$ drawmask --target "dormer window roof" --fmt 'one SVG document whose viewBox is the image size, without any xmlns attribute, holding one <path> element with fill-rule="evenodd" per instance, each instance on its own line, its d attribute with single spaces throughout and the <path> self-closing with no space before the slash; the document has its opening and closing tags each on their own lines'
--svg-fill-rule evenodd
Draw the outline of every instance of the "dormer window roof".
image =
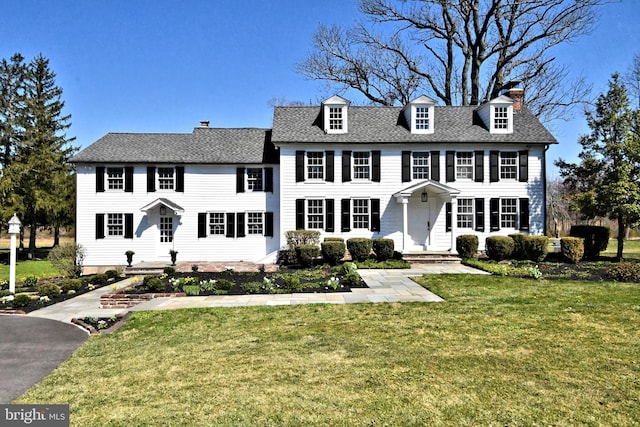
<svg viewBox="0 0 640 427">
<path fill-rule="evenodd" d="M 513 107 L 514 101 L 510 96 L 503 95 L 491 100 L 479 107 L 477 111 L 479 116 L 492 134 L 508 134 L 513 133 Z"/>
<path fill-rule="evenodd" d="M 418 134 L 430 134 L 434 132 L 434 107 L 436 102 L 432 99 L 422 94 L 421 96 L 409 102 L 409 103 L 404 109 L 405 118 L 410 128 L 411 133 Z"/>
<path fill-rule="evenodd" d="M 324 131 L 328 134 L 336 134 L 347 133 L 348 129 L 348 108 L 351 102 L 337 95 L 335 95 L 322 102 L 322 107 Z"/>
</svg>

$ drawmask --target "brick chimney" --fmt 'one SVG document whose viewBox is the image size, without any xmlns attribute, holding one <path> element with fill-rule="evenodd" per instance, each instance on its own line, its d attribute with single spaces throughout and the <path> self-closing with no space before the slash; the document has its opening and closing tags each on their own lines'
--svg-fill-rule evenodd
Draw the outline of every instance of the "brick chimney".
<svg viewBox="0 0 640 427">
<path fill-rule="evenodd" d="M 524 89 L 516 87 L 512 88 L 510 88 L 507 93 L 508 96 L 513 99 L 514 103 L 513 104 L 513 111 L 520 111 L 522 108 L 523 103 L 524 105 Z"/>
</svg>

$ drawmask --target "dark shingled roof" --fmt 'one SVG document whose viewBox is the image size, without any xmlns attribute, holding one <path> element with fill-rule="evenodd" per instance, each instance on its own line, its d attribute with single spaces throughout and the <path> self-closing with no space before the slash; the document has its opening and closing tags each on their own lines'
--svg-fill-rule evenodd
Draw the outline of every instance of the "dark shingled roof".
<svg viewBox="0 0 640 427">
<path fill-rule="evenodd" d="M 411 134 L 401 107 L 365 107 L 349 106 L 348 111 L 347 134 L 324 134 L 320 107 L 275 107 L 272 142 L 277 143 L 422 143 L 427 142 L 440 143 L 515 143 L 538 144 L 556 144 L 556 140 L 530 111 L 524 107 L 520 112 L 514 112 L 513 134 L 491 134 L 476 113 L 477 107 L 467 107 L 453 106 L 435 107 L 434 116 L 434 134 Z"/>
<path fill-rule="evenodd" d="M 112 133 L 107 134 L 72 158 L 73 163 L 107 163 L 111 162 L 124 163 L 145 163 L 212 164 L 279 163 L 279 158 L 271 140 L 271 130 L 248 128 L 239 129 L 211 128 L 195 128 L 192 134 Z"/>
</svg>

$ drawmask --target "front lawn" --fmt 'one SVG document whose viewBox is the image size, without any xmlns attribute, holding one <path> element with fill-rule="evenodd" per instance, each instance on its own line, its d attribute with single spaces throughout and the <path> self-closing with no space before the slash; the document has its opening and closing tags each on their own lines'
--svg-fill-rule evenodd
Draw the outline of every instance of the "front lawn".
<svg viewBox="0 0 640 427">
<path fill-rule="evenodd" d="M 426 275 L 419 282 L 448 301 L 444 303 L 317 305 L 200 309 L 134 313 L 121 329 L 110 335 L 93 336 L 66 363 L 13 403 L 70 403 L 71 425 L 94 426 L 123 425 L 279 425 L 296 426 L 319 425 L 467 426 L 490 425 L 640 425 L 640 286 L 634 284 L 531 280 L 506 277 L 466 275 Z"/>
</svg>

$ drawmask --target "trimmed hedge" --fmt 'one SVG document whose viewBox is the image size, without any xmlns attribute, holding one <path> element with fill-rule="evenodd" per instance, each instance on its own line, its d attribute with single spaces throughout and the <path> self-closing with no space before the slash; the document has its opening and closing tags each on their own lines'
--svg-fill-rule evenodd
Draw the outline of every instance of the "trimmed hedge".
<svg viewBox="0 0 640 427">
<path fill-rule="evenodd" d="M 525 240 L 528 236 L 527 234 L 515 233 L 508 236 L 513 239 L 514 243 L 514 249 L 511 258 L 519 260 L 523 260 L 528 259 L 526 244 Z"/>
<path fill-rule="evenodd" d="M 343 239 L 337 240 L 331 240 L 325 239 L 325 241 L 321 243 L 321 250 L 322 256 L 326 262 L 332 265 L 338 264 L 342 259 L 345 255 L 346 251 L 346 246 Z"/>
<path fill-rule="evenodd" d="M 372 240 L 368 238 L 352 238 L 347 240 L 347 248 L 351 255 L 353 260 L 358 261 L 362 261 L 366 260 L 369 256 L 372 250 Z"/>
<path fill-rule="evenodd" d="M 505 236 L 491 236 L 486 238 L 486 252 L 488 257 L 493 260 L 497 261 L 501 261 L 509 258 L 512 254 L 515 246 L 514 241 L 511 237 Z"/>
<path fill-rule="evenodd" d="M 532 260 L 530 261 L 540 262 L 544 260 L 548 252 L 549 239 L 545 236 L 525 236 L 524 241 L 524 251 L 527 259 Z"/>
<path fill-rule="evenodd" d="M 583 258 L 584 254 L 584 239 L 577 237 L 565 237 L 560 239 L 561 245 L 561 253 L 565 259 L 569 262 L 574 264 L 579 262 Z"/>
<path fill-rule="evenodd" d="M 610 232 L 609 227 L 585 225 L 572 225 L 569 235 L 572 237 L 580 237 L 584 239 L 584 257 L 587 259 L 596 259 L 602 251 L 606 250 L 609 240 Z"/>
<path fill-rule="evenodd" d="M 344 238 L 338 237 L 325 237 L 324 240 L 324 242 L 337 241 L 344 243 Z"/>
<path fill-rule="evenodd" d="M 318 246 L 309 244 L 304 244 L 296 246 L 295 250 L 297 259 L 299 264 L 304 267 L 308 267 L 312 266 L 314 262 L 320 255 L 320 249 Z"/>
<path fill-rule="evenodd" d="M 456 250 L 461 258 L 477 258 L 477 255 L 479 243 L 478 236 L 476 235 L 459 235 L 456 239 Z"/>
<path fill-rule="evenodd" d="M 394 254 L 394 242 L 392 239 L 384 238 L 376 238 L 372 240 L 372 248 L 375 254 L 378 261 L 384 261 L 393 258 Z"/>
</svg>

